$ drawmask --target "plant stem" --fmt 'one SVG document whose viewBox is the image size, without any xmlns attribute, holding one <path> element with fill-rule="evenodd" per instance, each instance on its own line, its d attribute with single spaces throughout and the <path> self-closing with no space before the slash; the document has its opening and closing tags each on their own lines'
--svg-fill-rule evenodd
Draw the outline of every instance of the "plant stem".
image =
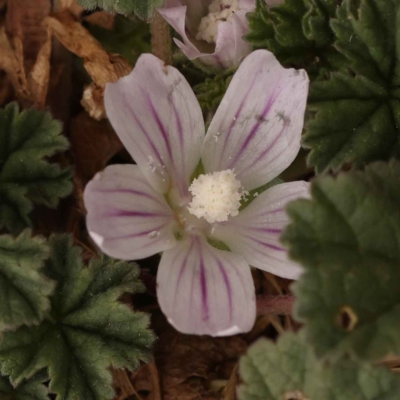
<svg viewBox="0 0 400 400">
<path fill-rule="evenodd" d="M 156 10 L 151 21 L 151 33 L 152 39 L 151 41 L 153 54 L 169 65 L 172 61 L 172 54 L 171 47 L 172 43 L 170 29 L 169 25 L 159 13 Z"/>
<path fill-rule="evenodd" d="M 275 296 L 265 295 L 257 296 L 256 302 L 258 315 L 291 315 L 293 310 L 293 306 L 295 299 L 295 297 L 291 295 L 281 295 Z"/>
</svg>

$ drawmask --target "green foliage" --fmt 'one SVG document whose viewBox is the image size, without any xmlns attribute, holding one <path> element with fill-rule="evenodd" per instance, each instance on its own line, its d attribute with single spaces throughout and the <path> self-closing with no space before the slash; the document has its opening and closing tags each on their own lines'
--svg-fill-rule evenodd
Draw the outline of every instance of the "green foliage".
<svg viewBox="0 0 400 400">
<path fill-rule="evenodd" d="M 330 18 L 334 17 L 339 1 L 335 0 L 286 0 L 280 5 L 269 7 L 264 0 L 257 0 L 256 10 L 248 15 L 249 25 L 249 32 L 246 36 L 246 40 L 256 49 L 263 48 L 272 51 L 283 65 L 289 67 L 305 68 L 312 75 L 318 75 L 321 68 L 328 69 L 336 68 L 342 65 L 344 59 L 333 46 L 334 35 L 329 24 Z"/>
<path fill-rule="evenodd" d="M 23 324 L 32 325 L 40 322 L 50 307 L 50 302 L 48 297 L 52 292 L 55 284 L 42 274 L 40 272 L 48 255 L 48 248 L 44 240 L 39 238 L 32 238 L 28 230 L 16 238 L 6 235 L 0 236 L 0 331 L 14 329 Z"/>
<path fill-rule="evenodd" d="M 288 206 L 287 211 L 292 221 L 282 236 L 282 241 L 288 246 L 290 256 L 303 265 L 305 272 L 293 288 L 297 298 L 295 317 L 305 323 L 305 332 L 309 341 L 315 349 L 318 356 L 328 355 L 333 357 L 345 352 L 355 354 L 359 357 L 372 360 L 378 360 L 389 354 L 400 354 L 400 293 L 399 289 L 400 271 L 400 163 L 396 161 L 389 164 L 378 162 L 370 165 L 362 172 L 353 171 L 341 174 L 337 177 L 320 177 L 311 186 L 312 200 L 298 200 Z"/>
<path fill-rule="evenodd" d="M 219 105 L 227 89 L 235 71 L 234 69 L 227 69 L 217 73 L 211 76 L 207 76 L 204 80 L 193 87 L 195 93 L 202 109 L 206 113 L 211 112 L 215 112 Z"/>
<path fill-rule="evenodd" d="M 195 60 L 188 60 L 186 56 L 181 52 L 176 52 L 173 54 L 172 65 L 177 69 L 183 74 L 185 78 L 189 83 L 192 88 L 201 83 L 208 77 L 213 74 L 217 73 L 211 69 L 208 69 L 204 67 L 198 62 Z"/>
<path fill-rule="evenodd" d="M 162 7 L 164 3 L 164 0 L 78 0 L 78 3 L 84 8 L 88 10 L 93 10 L 97 8 L 100 8 L 108 12 L 113 13 L 121 14 L 126 16 L 136 14 L 140 19 L 147 20 L 151 18 L 155 10 L 156 9 Z"/>
<path fill-rule="evenodd" d="M 0 229 L 5 227 L 14 232 L 19 231 L 30 224 L 29 214 L 33 207 L 32 203 L 43 204 L 49 207 L 56 207 L 60 198 L 68 195 L 72 189 L 71 177 L 72 173 L 69 168 L 62 168 L 57 164 L 51 164 L 44 159 L 68 148 L 68 142 L 61 134 L 61 127 L 60 123 L 52 119 L 49 113 L 32 109 L 20 112 L 17 104 L 11 103 L 4 109 L 0 109 Z"/>
<path fill-rule="evenodd" d="M 106 29 L 97 25 L 90 25 L 88 29 L 93 36 L 99 41 L 107 52 L 118 53 L 124 57 L 133 65 L 135 64 L 138 57 L 143 53 L 151 53 L 149 25 L 146 23 L 137 19 L 131 19 L 118 15 L 115 18 L 113 30 Z"/>
<path fill-rule="evenodd" d="M 337 171 L 345 164 L 350 163 L 359 166 L 372 161 L 400 157 L 400 93 L 398 88 L 400 83 L 400 70 L 397 42 L 399 27 L 398 16 L 400 9 L 400 3 L 396 0 L 345 0 L 338 12 L 338 18 L 330 22 L 337 39 L 335 46 L 347 59 L 346 68 L 338 72 L 332 73 L 330 79 L 314 83 L 311 87 L 309 99 L 309 111 L 316 113 L 316 117 L 308 123 L 303 145 L 311 150 L 309 162 L 319 172 L 331 170 Z"/>
<path fill-rule="evenodd" d="M 24 380 L 18 387 L 14 388 L 10 383 L 8 378 L 0 376 L 0 400 L 49 400 L 48 396 L 48 390 L 43 383 L 48 380 L 46 371 L 40 371 L 28 380 Z"/>
<path fill-rule="evenodd" d="M 400 378 L 383 367 L 378 367 L 345 359 L 333 364 L 319 362 L 314 355 L 311 347 L 307 345 L 302 336 L 290 333 L 282 336 L 275 345 L 272 341 L 261 340 L 249 348 L 248 354 L 241 359 L 240 366 L 240 373 L 245 384 L 239 387 L 239 400 L 304 400 L 308 399 L 331 400 L 398 400 L 400 389 Z"/>
<path fill-rule="evenodd" d="M 245 37 L 256 48 L 270 49 L 285 66 L 306 68 L 313 80 L 309 97 L 308 114 L 312 119 L 307 123 L 303 143 L 304 148 L 310 149 L 309 163 L 320 173 L 331 170 L 337 171 L 347 164 L 353 164 L 358 167 L 373 161 L 400 157 L 400 93 L 399 89 L 400 75 L 397 47 L 398 16 L 400 4 L 397 0 L 286 0 L 279 6 L 270 7 L 262 0 L 258 0 L 255 12 L 249 15 L 249 34 Z"/>
<path fill-rule="evenodd" d="M 109 367 L 134 369 L 138 367 L 140 360 L 148 360 L 151 345 L 154 339 L 152 332 L 148 329 L 149 319 L 146 315 L 133 311 L 125 304 L 118 302 L 119 297 L 126 292 L 135 292 L 143 288 L 138 279 L 139 270 L 133 263 L 117 262 L 107 258 L 91 261 L 87 269 L 82 265 L 80 248 L 71 247 L 71 240 L 66 236 L 57 236 L 50 239 L 52 251 L 46 270 L 47 275 L 58 283 L 52 301 L 52 308 L 46 320 L 36 327 L 23 327 L 14 332 L 5 333 L 0 344 L 0 357 L 1 373 L 10 376 L 11 382 L 17 385 L 43 368 L 48 368 L 51 392 L 56 394 L 58 400 L 104 400 L 113 398 L 112 379 Z"/>
</svg>

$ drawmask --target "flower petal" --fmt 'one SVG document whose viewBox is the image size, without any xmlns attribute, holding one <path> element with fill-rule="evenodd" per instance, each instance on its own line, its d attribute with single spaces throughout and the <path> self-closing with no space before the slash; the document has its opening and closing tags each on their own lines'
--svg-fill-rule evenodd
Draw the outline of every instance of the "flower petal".
<svg viewBox="0 0 400 400">
<path fill-rule="evenodd" d="M 238 65 L 242 59 L 250 53 L 252 49 L 250 44 L 243 39 L 243 37 L 248 31 L 248 23 L 245 15 L 248 13 L 244 10 L 240 10 L 233 15 L 231 21 L 227 22 L 221 22 L 218 27 L 215 52 L 210 56 L 217 62 L 217 66 L 221 68 L 229 68 Z"/>
<path fill-rule="evenodd" d="M 203 55 L 191 41 L 186 33 L 189 33 L 189 29 L 186 25 L 188 22 L 186 16 L 188 9 L 186 5 L 179 6 L 175 6 L 165 7 L 157 10 L 160 14 L 173 29 L 182 37 L 183 43 L 179 40 L 175 39 L 174 40 L 177 45 L 184 53 L 189 59 L 194 59 L 202 55 Z M 195 31 L 192 35 L 195 36 Z"/>
<path fill-rule="evenodd" d="M 177 244 L 173 232 L 175 222 L 173 213 L 163 197 L 151 187 L 137 165 L 114 165 L 108 167 L 102 172 L 96 175 L 92 181 L 86 186 L 84 194 L 84 201 L 87 211 L 87 227 L 92 238 L 104 253 L 116 258 L 129 260 L 144 258 L 173 247 Z"/>
<path fill-rule="evenodd" d="M 188 10 L 187 6 L 180 6 L 182 7 L 164 8 L 157 10 L 164 18 L 182 38 L 183 42 L 175 38 L 174 39 L 175 43 L 190 60 L 201 58 L 201 62 L 207 65 L 218 68 L 221 67 L 219 59 L 214 57 L 213 54 L 202 52 L 199 50 L 193 42 L 198 42 L 187 36 L 190 32 L 189 27 L 186 25 L 189 23 L 186 17 Z M 191 36 L 195 37 L 196 32 L 193 32 Z M 190 24 L 191 28 L 193 29 L 194 24 Z"/>
<path fill-rule="evenodd" d="M 308 91 L 308 78 L 306 72 L 302 70 L 286 69 L 281 66 L 273 54 L 265 50 L 259 50 L 250 54 L 243 62 L 234 76 L 222 101 L 211 123 L 202 148 L 202 159 L 206 172 L 210 172 L 233 169 L 246 190 L 252 190 L 269 182 L 289 166 L 296 156 L 300 148 L 300 141 Z"/>
<path fill-rule="evenodd" d="M 194 6 L 195 2 L 191 2 L 186 6 L 177 6 L 178 1 L 172 0 L 164 8 L 157 10 L 164 18 L 176 31 L 181 37 L 183 42 L 174 38 L 176 44 L 190 60 L 199 59 L 203 64 L 218 68 L 229 68 L 238 65 L 243 58 L 251 52 L 251 47 L 242 37 L 248 32 L 248 23 L 245 15 L 250 11 L 250 2 L 254 4 L 254 0 L 246 0 L 243 10 L 237 11 L 230 22 L 221 22 L 218 27 L 215 51 L 205 52 L 199 50 L 197 45 L 201 43 L 194 39 L 200 20 L 198 17 L 200 10 L 204 10 L 204 6 Z M 213 47 L 204 42 L 201 47 Z M 203 12 L 203 16 L 207 14 L 207 11 Z"/>
<path fill-rule="evenodd" d="M 254 0 L 239 0 L 239 10 L 244 10 L 246 13 L 251 12 L 255 9 L 256 5 L 256 1 Z M 266 1 L 267 3 L 268 5 L 268 1 Z"/>
<path fill-rule="evenodd" d="M 226 336 L 248 331 L 252 328 L 255 318 L 255 290 L 249 266 L 241 257 L 230 252 L 219 250 L 211 246 L 200 237 L 192 237 L 181 242 L 174 248 L 163 253 L 159 268 L 157 279 L 157 290 L 160 307 L 172 325 L 181 332 L 191 334 L 206 334 L 214 336 Z"/>
<path fill-rule="evenodd" d="M 287 203 L 296 199 L 309 197 L 308 189 L 309 183 L 301 181 L 276 185 L 262 193 L 251 203 L 235 217 L 231 218 L 228 222 L 216 225 L 212 236 L 224 242 L 233 252 L 239 254 L 252 266 L 285 278 L 297 279 L 301 272 L 301 267 L 287 258 L 287 251 L 280 243 L 280 237 L 281 233 L 288 223 L 289 219 L 285 212 L 285 207 Z"/>
<path fill-rule="evenodd" d="M 183 196 L 187 195 L 190 177 L 199 161 L 199 148 L 204 137 L 204 125 L 202 113 L 196 98 L 190 86 L 181 73 L 175 68 L 164 65 L 162 61 L 150 54 L 144 54 L 139 59 L 132 73 L 114 83 L 107 84 L 105 92 L 105 103 L 107 115 L 121 140 L 153 187 L 161 193 L 166 193 L 172 185 L 177 188 L 178 192 Z"/>
</svg>

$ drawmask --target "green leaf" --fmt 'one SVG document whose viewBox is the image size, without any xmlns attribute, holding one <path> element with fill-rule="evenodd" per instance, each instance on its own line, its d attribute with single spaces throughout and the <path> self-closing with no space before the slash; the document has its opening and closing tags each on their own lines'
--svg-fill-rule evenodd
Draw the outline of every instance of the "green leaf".
<svg viewBox="0 0 400 400">
<path fill-rule="evenodd" d="M 204 113 L 215 112 L 219 105 L 227 89 L 232 78 L 236 68 L 218 72 L 212 76 L 208 76 L 200 83 L 194 86 L 193 89 L 196 95 L 202 109 Z"/>
<path fill-rule="evenodd" d="M 330 23 L 337 38 L 335 46 L 347 59 L 347 67 L 338 72 L 332 73 L 329 80 L 313 82 L 309 97 L 309 111 L 317 115 L 308 124 L 303 143 L 305 148 L 311 149 L 309 162 L 319 172 L 331 170 L 338 171 L 346 164 L 350 163 L 358 166 L 377 160 L 384 160 L 400 156 L 400 92 L 398 88 L 400 83 L 400 67 L 397 46 L 400 12 L 400 3 L 396 0 L 345 0 L 338 12 L 338 17 Z"/>
<path fill-rule="evenodd" d="M 151 18 L 155 10 L 156 9 L 162 7 L 164 3 L 164 0 L 78 0 L 78 3 L 84 8 L 88 10 L 93 10 L 97 8 L 100 8 L 108 12 L 113 13 L 121 14 L 125 16 L 135 14 L 140 18 L 144 20 L 147 20 Z"/>
<path fill-rule="evenodd" d="M 50 391 L 56 394 L 58 400 L 104 400 L 113 398 L 112 378 L 108 367 L 136 369 L 140 360 L 149 360 L 150 348 L 154 339 L 153 333 L 148 329 L 149 319 L 147 315 L 133 311 L 125 304 L 118 302 L 119 297 L 126 292 L 133 292 L 144 289 L 138 279 L 139 269 L 132 263 L 114 261 L 108 258 L 102 258 L 91 262 L 87 268 L 83 267 L 81 259 L 81 249 L 71 246 L 71 240 L 66 236 L 57 236 L 50 239 L 52 254 L 46 270 L 49 277 L 57 281 L 58 285 L 52 300 L 51 316 L 38 327 L 24 327 L 14 332 L 5 334 L 0 345 L 1 374 L 10 376 L 12 383 L 17 384 L 30 377 L 42 368 L 48 368 L 50 380 Z"/>
<path fill-rule="evenodd" d="M 180 71 L 188 82 L 192 88 L 193 87 L 203 82 L 209 76 L 216 73 L 215 70 L 209 69 L 204 68 L 206 67 L 200 66 L 200 62 L 193 62 L 197 60 L 188 60 L 186 56 L 181 52 L 176 52 L 173 54 L 172 65 Z"/>
<path fill-rule="evenodd" d="M 44 276 L 40 271 L 44 265 L 44 261 L 48 256 L 48 248 L 44 239 L 31 237 L 30 232 L 26 231 L 16 238 L 6 235 L 0 236 L 0 331 L 14 329 L 23 324 L 30 325 L 39 323 L 43 319 L 50 307 L 49 295 L 51 294 L 54 288 L 54 283 Z"/>
<path fill-rule="evenodd" d="M 347 400 L 398 400 L 400 389 L 400 379 L 398 375 L 392 373 L 384 367 L 376 367 L 372 365 L 343 359 L 334 364 L 320 363 L 314 355 L 311 347 L 307 345 L 301 334 L 290 333 L 281 336 L 276 344 L 267 340 L 261 340 L 249 348 L 248 354 L 240 360 L 240 373 L 245 384 L 239 387 L 239 400 Z"/>
<path fill-rule="evenodd" d="M 329 24 L 330 19 L 335 15 L 339 0 L 285 0 L 282 4 L 271 7 L 266 4 L 265 0 L 257 0 L 256 10 L 248 15 L 249 25 L 249 32 L 246 36 L 246 40 L 256 49 L 262 48 L 272 51 L 281 63 L 285 66 L 290 67 L 305 68 L 313 76 L 319 75 L 321 69 L 339 68 L 343 63 L 343 58 L 333 46 L 335 37 Z"/>
<path fill-rule="evenodd" d="M 313 182 L 311 187 L 312 199 L 295 201 L 288 206 L 287 211 L 292 221 L 282 236 L 282 241 L 288 246 L 290 256 L 303 265 L 305 271 L 293 289 L 297 297 L 295 316 L 305 324 L 306 337 L 315 349 L 318 356 L 334 357 L 345 352 L 355 354 L 359 357 L 377 361 L 388 354 L 400 354 L 400 293 L 399 289 L 400 273 L 400 163 L 396 161 L 389 164 L 378 162 L 370 165 L 362 172 L 352 171 L 335 177 L 321 177 Z"/>
<path fill-rule="evenodd" d="M 33 207 L 32 203 L 43 204 L 49 207 L 56 207 L 60 198 L 68 195 L 72 189 L 71 177 L 72 173 L 69 168 L 62 168 L 57 164 L 51 164 L 44 159 L 68 148 L 68 142 L 61 134 L 61 126 L 59 122 L 52 119 L 49 113 L 32 109 L 20 112 L 17 103 L 11 103 L 4 109 L 0 109 L 0 229 L 6 227 L 14 232 L 19 231 L 31 223 L 28 216 Z"/>
<path fill-rule="evenodd" d="M 99 41 L 107 52 L 119 54 L 125 58 L 133 65 L 135 64 L 138 57 L 143 53 L 151 53 L 149 24 L 146 23 L 137 19 L 130 19 L 120 15 L 116 15 L 114 22 L 113 30 L 106 29 L 97 25 L 89 25 L 88 29 L 93 36 Z"/>
<path fill-rule="evenodd" d="M 10 383 L 8 378 L 0 376 L 0 400 L 49 400 L 47 387 L 42 384 L 48 380 L 46 371 L 41 371 L 30 379 L 22 382 L 18 387 L 14 388 Z"/>
</svg>

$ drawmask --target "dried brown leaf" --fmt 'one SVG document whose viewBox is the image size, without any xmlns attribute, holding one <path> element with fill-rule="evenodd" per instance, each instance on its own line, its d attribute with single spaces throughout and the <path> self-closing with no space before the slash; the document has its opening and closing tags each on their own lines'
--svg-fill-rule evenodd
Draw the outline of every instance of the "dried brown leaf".
<svg viewBox="0 0 400 400">
<path fill-rule="evenodd" d="M 264 277 L 263 286 L 263 294 L 274 295 L 278 294 L 280 295 L 292 293 L 290 291 L 290 287 L 292 280 L 281 278 L 264 271 L 261 271 Z"/>
<path fill-rule="evenodd" d="M 40 108 L 44 107 L 46 103 L 46 99 L 48 91 L 50 78 L 50 60 L 52 48 L 52 38 L 49 30 L 48 32 L 47 40 L 42 46 L 39 52 L 35 63 L 29 75 L 28 82 L 30 91 L 34 102 L 36 106 Z"/>
<path fill-rule="evenodd" d="M 82 112 L 71 121 L 70 136 L 69 136 L 72 147 L 74 150 L 76 170 L 82 181 L 83 186 L 98 172 L 104 169 L 109 159 L 122 149 L 122 144 L 107 120 L 99 121 L 92 120 L 87 113 Z"/>
<path fill-rule="evenodd" d="M 231 378 L 234 367 L 238 359 L 246 350 L 247 345 L 243 339 L 238 336 L 223 338 L 213 338 L 206 336 L 195 336 L 180 334 L 168 326 L 154 328 L 161 333 L 155 351 L 155 357 L 160 377 L 163 400 L 196 400 L 215 399 L 219 398 L 221 394 L 209 391 L 212 381 L 223 380 L 227 381 Z"/>
<path fill-rule="evenodd" d="M 236 389 L 238 381 L 238 364 L 236 364 L 232 371 L 231 376 L 228 382 L 223 391 L 222 395 L 221 400 L 235 400 L 236 398 Z"/>
<path fill-rule="evenodd" d="M 8 74 L 9 78 L 12 83 L 18 98 L 22 100 L 29 100 L 31 96 L 25 71 L 23 60 L 23 47 L 21 38 L 17 36 L 14 40 L 12 44 L 7 35 L 4 27 L 0 27 L 0 69 L 4 70 Z"/>
<path fill-rule="evenodd" d="M 104 103 L 104 88 L 99 87 L 94 83 L 92 83 L 85 88 L 82 98 L 81 103 L 84 108 L 89 114 L 95 120 L 99 121 L 105 117 L 106 113 Z"/>
<path fill-rule="evenodd" d="M 114 26 L 115 16 L 115 15 L 108 13 L 104 11 L 99 11 L 91 14 L 85 17 L 84 18 L 85 21 L 92 25 L 96 25 L 101 27 L 105 29 L 112 30 Z"/>
<path fill-rule="evenodd" d="M 126 59 L 118 55 L 108 54 L 97 40 L 77 21 L 72 16 L 69 12 L 63 11 L 52 17 L 48 17 L 46 21 L 55 35 L 67 49 L 78 56 L 83 59 L 85 68 L 95 83 L 100 87 L 105 87 L 106 83 L 110 82 L 114 82 L 131 71 L 132 67 Z"/>
<path fill-rule="evenodd" d="M 133 386 L 125 370 L 117 369 L 113 369 L 114 386 L 118 394 L 116 400 L 125 400 L 131 396 L 135 396 L 138 400 L 142 400 L 141 396 L 137 392 Z"/>
<path fill-rule="evenodd" d="M 13 38 L 20 37 L 24 51 L 24 61 L 29 60 L 33 63 L 36 59 L 38 53 L 42 47 L 47 41 L 48 36 L 47 29 L 42 23 L 43 19 L 51 13 L 51 0 L 37 0 L 33 1 L 19 0 L 8 0 L 6 26 L 7 30 Z"/>
<path fill-rule="evenodd" d="M 85 69 L 91 77 L 96 87 L 92 87 L 89 91 L 90 97 L 86 92 L 86 96 L 90 99 L 84 99 L 83 104 L 86 110 L 97 119 L 101 118 L 105 115 L 101 111 L 103 108 L 103 94 L 106 83 L 113 82 L 130 73 L 132 67 L 126 59 L 116 54 L 110 54 L 105 51 L 101 45 L 79 22 L 75 20 L 71 13 L 66 10 L 63 10 L 51 17 L 46 18 L 46 22 L 60 42 L 70 51 L 83 59 Z"/>
<path fill-rule="evenodd" d="M 85 10 L 82 6 L 78 4 L 76 0 L 54 0 L 55 2 L 53 9 L 55 11 L 68 10 L 75 17 L 79 19 Z"/>
<path fill-rule="evenodd" d="M 150 373 L 150 382 L 152 383 L 151 400 L 162 400 L 160 385 L 160 379 L 158 371 L 157 366 L 153 361 L 152 363 L 148 364 L 148 369 Z"/>
<path fill-rule="evenodd" d="M 47 94 L 50 76 L 51 38 L 48 29 L 41 24 L 44 18 L 50 11 L 50 0 L 37 0 L 34 4 L 19 0 L 8 1 L 8 8 L 6 24 L 10 33 L 10 39 L 3 27 L 0 31 L 0 68 L 7 72 L 8 76 L 14 87 L 17 97 L 23 104 L 30 105 L 34 105 L 40 108 L 44 107 Z"/>
<path fill-rule="evenodd" d="M 130 378 L 133 386 L 137 392 L 142 393 L 151 393 L 152 389 L 152 384 L 150 380 L 150 375 L 147 364 L 143 364 Z"/>
<path fill-rule="evenodd" d="M 381 365 L 383 365 L 393 370 L 399 369 L 400 367 L 400 357 L 398 356 L 392 355 L 388 355 L 379 362 L 376 364 Z"/>
</svg>

